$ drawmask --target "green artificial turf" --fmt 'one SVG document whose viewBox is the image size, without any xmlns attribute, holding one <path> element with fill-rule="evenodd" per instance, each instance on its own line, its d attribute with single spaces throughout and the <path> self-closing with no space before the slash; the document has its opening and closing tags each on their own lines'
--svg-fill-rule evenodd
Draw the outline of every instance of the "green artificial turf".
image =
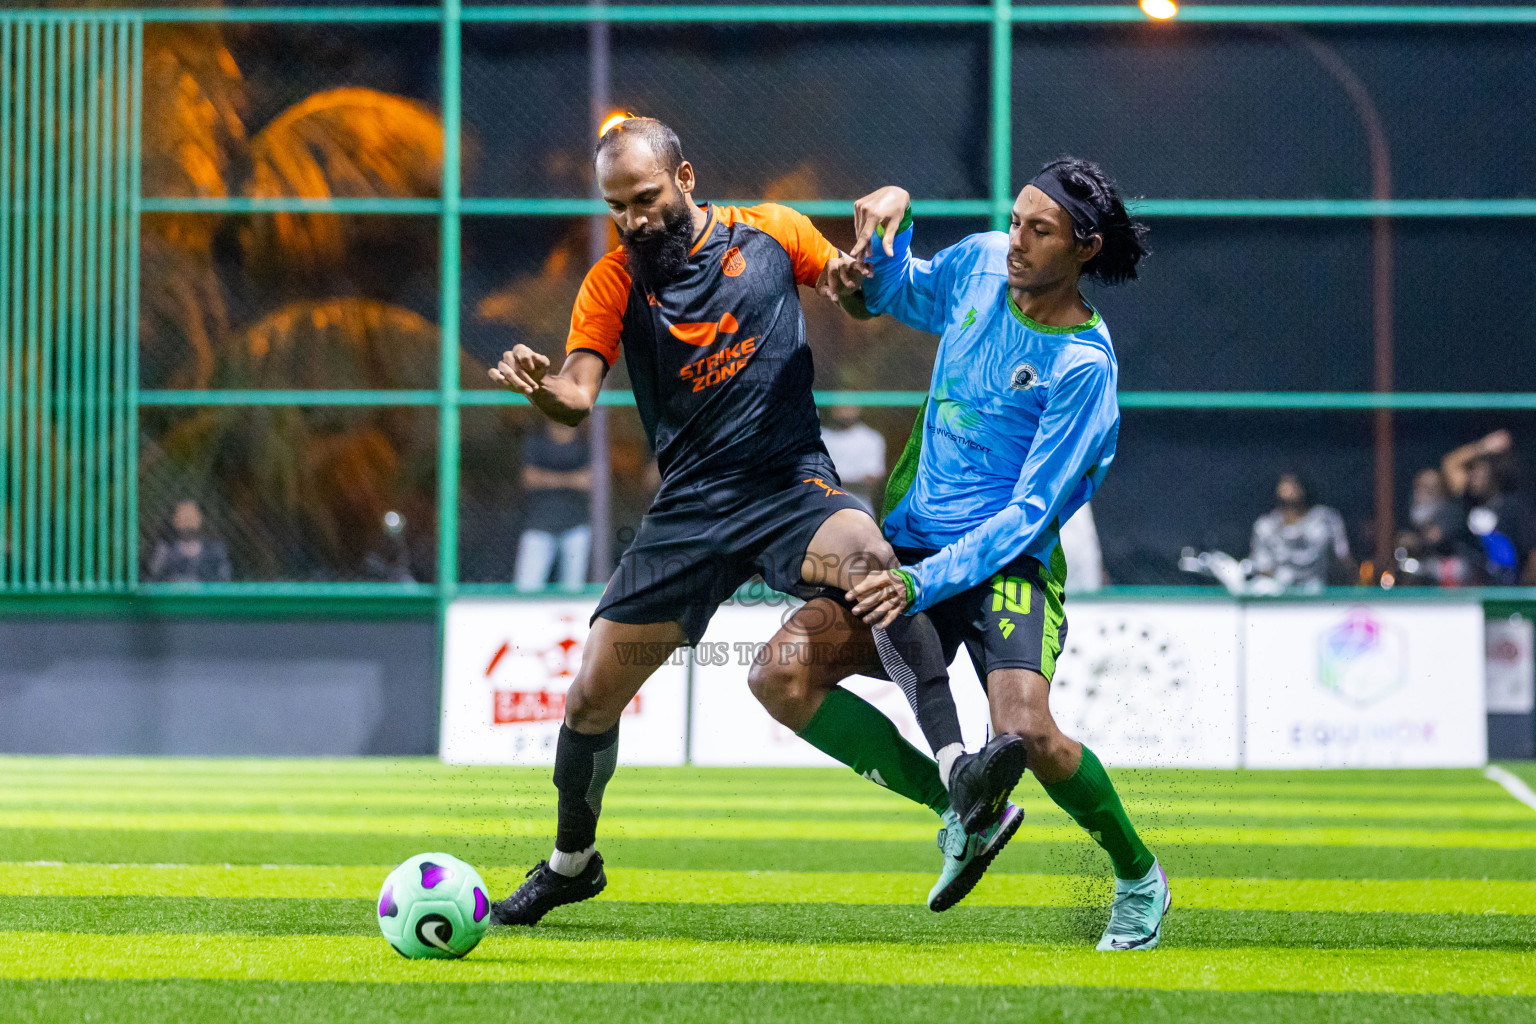
<svg viewBox="0 0 1536 1024">
<path fill-rule="evenodd" d="M 1147 954 L 1095 954 L 1111 888 L 1105 856 L 1027 781 L 1019 793 L 1028 823 L 967 902 L 940 916 L 921 904 L 937 863 L 933 816 L 841 770 L 621 769 L 607 796 L 601 844 L 612 880 L 602 899 L 557 911 L 532 931 L 495 930 L 464 962 L 404 962 L 385 945 L 374 924 L 376 889 L 393 863 L 424 850 L 444 850 L 477 865 L 498 897 L 548 851 L 553 799 L 546 769 L 452 768 L 429 761 L 227 761 L 0 758 L 0 1021 L 271 1021 L 569 1020 L 826 1022 L 963 1019 L 1042 1021 L 1528 1022 L 1536 1019 L 1536 814 L 1475 771 L 1290 772 L 1114 771 L 1129 810 L 1169 872 L 1175 899 L 1160 949 Z"/>
</svg>

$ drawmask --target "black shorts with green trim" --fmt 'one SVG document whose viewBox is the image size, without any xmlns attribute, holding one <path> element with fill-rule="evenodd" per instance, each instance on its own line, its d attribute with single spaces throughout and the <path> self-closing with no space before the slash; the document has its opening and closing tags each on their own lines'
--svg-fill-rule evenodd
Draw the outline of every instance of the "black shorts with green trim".
<svg viewBox="0 0 1536 1024">
<path fill-rule="evenodd" d="M 982 584 L 940 602 L 926 611 L 941 639 L 947 663 L 951 662 L 963 643 L 984 688 L 989 672 L 1006 669 L 1027 669 L 1050 679 L 1068 631 L 1063 602 L 1066 562 L 1058 544 L 1049 567 L 1029 556 L 1019 556 Z M 934 553 L 930 551 L 896 548 L 896 552 L 903 565 L 911 565 Z"/>
<path fill-rule="evenodd" d="M 842 489 L 829 456 L 815 452 L 786 467 L 764 469 L 729 480 L 714 480 L 662 493 L 643 517 L 637 534 L 611 578 L 592 616 L 631 625 L 678 621 L 690 646 L 698 644 L 718 606 L 757 574 L 774 590 L 809 600 L 825 589 L 802 581 L 805 554 L 817 530 L 833 514 L 848 507 L 869 514 L 862 501 Z"/>
</svg>

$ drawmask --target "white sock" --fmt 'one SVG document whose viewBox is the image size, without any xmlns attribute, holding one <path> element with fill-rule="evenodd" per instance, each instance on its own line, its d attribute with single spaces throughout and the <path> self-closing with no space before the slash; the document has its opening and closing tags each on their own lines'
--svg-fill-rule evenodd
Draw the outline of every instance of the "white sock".
<svg viewBox="0 0 1536 1024">
<path fill-rule="evenodd" d="M 948 790 L 950 774 L 955 761 L 964 751 L 963 745 L 959 743 L 950 743 L 936 752 L 936 758 L 943 786 Z"/>
<path fill-rule="evenodd" d="M 579 875 L 586 867 L 595 852 L 595 845 L 574 853 L 563 852 L 557 849 L 553 851 L 548 860 L 550 869 L 565 876 L 572 877 Z"/>
</svg>

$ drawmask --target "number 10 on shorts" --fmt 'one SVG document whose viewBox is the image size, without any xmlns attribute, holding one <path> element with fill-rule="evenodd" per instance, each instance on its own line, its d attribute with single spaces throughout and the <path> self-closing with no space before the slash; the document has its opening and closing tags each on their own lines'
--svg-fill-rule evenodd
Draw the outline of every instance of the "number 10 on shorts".
<svg viewBox="0 0 1536 1024">
<path fill-rule="evenodd" d="M 1006 577 L 998 573 L 992 579 L 993 598 L 991 611 L 1005 611 L 1028 616 L 1031 600 L 1031 588 L 1028 580 L 1015 577 Z"/>
</svg>

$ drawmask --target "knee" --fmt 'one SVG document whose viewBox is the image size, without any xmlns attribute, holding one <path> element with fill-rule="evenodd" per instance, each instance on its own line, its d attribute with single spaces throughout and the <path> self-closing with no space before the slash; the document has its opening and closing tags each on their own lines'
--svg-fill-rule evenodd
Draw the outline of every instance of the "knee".
<svg viewBox="0 0 1536 1024">
<path fill-rule="evenodd" d="M 899 562 L 892 547 L 873 520 L 865 520 L 858 538 L 858 546 L 875 566 L 889 568 L 898 566 Z"/>
<path fill-rule="evenodd" d="M 1023 740 L 1030 760 L 1050 759 L 1055 749 L 1065 738 L 1046 708 L 1026 704 L 1009 709 L 1012 713 L 1004 715 L 995 724 L 998 731 L 1014 734 Z"/>
<path fill-rule="evenodd" d="M 601 733 L 612 727 L 619 716 L 602 701 L 594 698 L 589 687 L 583 685 L 583 680 L 579 677 L 566 694 L 564 709 L 564 724 L 576 732 L 587 733 Z"/>
<path fill-rule="evenodd" d="M 1057 727 L 1053 720 L 1048 717 L 1043 720 L 1030 723 L 1019 733 L 1025 744 L 1027 764 L 1037 777 L 1047 783 L 1061 780 L 1070 776 L 1073 770 L 1072 764 L 1076 756 L 1076 744 Z"/>
<path fill-rule="evenodd" d="M 1030 758 L 1048 757 L 1061 735 L 1060 731 L 1051 722 L 1041 723 L 1031 722 L 1015 732 L 1023 741 Z"/>
<path fill-rule="evenodd" d="M 803 666 L 781 663 L 776 659 L 769 659 L 765 662 L 755 662 L 749 671 L 747 681 L 750 692 L 776 721 L 797 731 L 805 726 L 814 712 L 813 707 L 816 688 Z"/>
<path fill-rule="evenodd" d="M 870 572 L 898 567 L 900 563 L 892 547 L 871 521 L 853 540 L 854 555 L 849 559 L 849 575 L 855 580 Z"/>
<path fill-rule="evenodd" d="M 867 563 L 868 569 L 889 568 L 898 564 L 893 549 L 884 536 L 876 520 L 867 513 L 845 510 L 838 513 L 843 532 L 844 550 L 852 552 L 852 557 Z"/>
</svg>

